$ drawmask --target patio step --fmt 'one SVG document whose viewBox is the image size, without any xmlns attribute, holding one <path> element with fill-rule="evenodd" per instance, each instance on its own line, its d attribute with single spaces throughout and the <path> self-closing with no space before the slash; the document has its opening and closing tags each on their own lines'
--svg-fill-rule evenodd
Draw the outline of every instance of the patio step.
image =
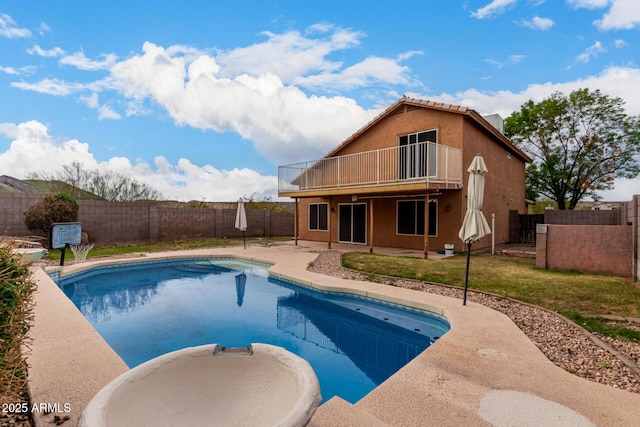
<svg viewBox="0 0 640 427">
<path fill-rule="evenodd" d="M 314 415 L 306 427 L 388 427 L 388 425 L 369 413 L 361 409 L 338 397 L 333 397 L 316 410 Z"/>
</svg>

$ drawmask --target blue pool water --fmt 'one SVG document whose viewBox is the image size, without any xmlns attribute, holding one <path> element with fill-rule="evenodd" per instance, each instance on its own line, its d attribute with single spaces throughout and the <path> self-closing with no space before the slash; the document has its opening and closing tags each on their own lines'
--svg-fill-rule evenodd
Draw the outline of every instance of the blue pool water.
<svg viewBox="0 0 640 427">
<path fill-rule="evenodd" d="M 450 328 L 445 319 L 433 314 L 360 297 L 320 291 L 268 276 L 266 266 L 233 259 L 193 259 L 187 260 L 136 263 L 98 268 L 58 280 L 58 284 L 102 336 L 131 368 L 162 354 L 186 347 L 214 343 L 229 347 L 242 347 L 256 341 L 281 346 L 309 361 L 318 376 L 324 401 L 337 395 L 353 404 L 425 349 Z"/>
</svg>

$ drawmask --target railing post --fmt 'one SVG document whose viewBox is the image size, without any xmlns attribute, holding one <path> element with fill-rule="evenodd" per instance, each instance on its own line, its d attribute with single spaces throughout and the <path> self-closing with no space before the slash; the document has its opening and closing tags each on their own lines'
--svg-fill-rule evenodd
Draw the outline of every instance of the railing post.
<svg viewBox="0 0 640 427">
<path fill-rule="evenodd" d="M 446 162 L 445 171 L 445 182 L 447 189 L 449 185 L 449 175 L 448 171 L 449 167 L 449 151 L 448 148 L 445 152 L 445 164 Z"/>
</svg>

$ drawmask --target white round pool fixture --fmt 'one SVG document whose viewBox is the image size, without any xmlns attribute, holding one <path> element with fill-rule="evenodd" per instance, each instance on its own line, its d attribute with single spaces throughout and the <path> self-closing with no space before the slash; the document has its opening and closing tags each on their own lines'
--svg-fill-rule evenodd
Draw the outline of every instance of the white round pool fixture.
<svg viewBox="0 0 640 427">
<path fill-rule="evenodd" d="M 160 356 L 142 364 L 117 377 L 96 394 L 86 407 L 78 422 L 79 427 L 97 427 L 218 425 L 223 426 L 303 426 L 307 424 L 321 401 L 319 384 L 315 373 L 307 361 L 281 347 L 265 344 L 252 344 L 245 348 L 224 348 L 217 344 L 182 349 Z"/>
</svg>

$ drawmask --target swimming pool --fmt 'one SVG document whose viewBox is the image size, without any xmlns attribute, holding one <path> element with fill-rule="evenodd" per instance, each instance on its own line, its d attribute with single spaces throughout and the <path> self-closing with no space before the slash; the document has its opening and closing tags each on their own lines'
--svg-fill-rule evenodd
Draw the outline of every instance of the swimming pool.
<svg viewBox="0 0 640 427">
<path fill-rule="evenodd" d="M 229 347 L 241 347 L 253 342 L 261 342 L 281 346 L 308 360 L 316 372 L 325 401 L 337 395 L 353 404 L 425 349 L 450 328 L 445 318 L 433 314 L 351 295 L 323 292 L 269 276 L 267 266 L 234 259 L 184 259 L 134 263 L 96 268 L 59 279 L 57 283 L 108 343 L 131 368 L 156 356 L 185 347 L 213 343 Z"/>
</svg>

